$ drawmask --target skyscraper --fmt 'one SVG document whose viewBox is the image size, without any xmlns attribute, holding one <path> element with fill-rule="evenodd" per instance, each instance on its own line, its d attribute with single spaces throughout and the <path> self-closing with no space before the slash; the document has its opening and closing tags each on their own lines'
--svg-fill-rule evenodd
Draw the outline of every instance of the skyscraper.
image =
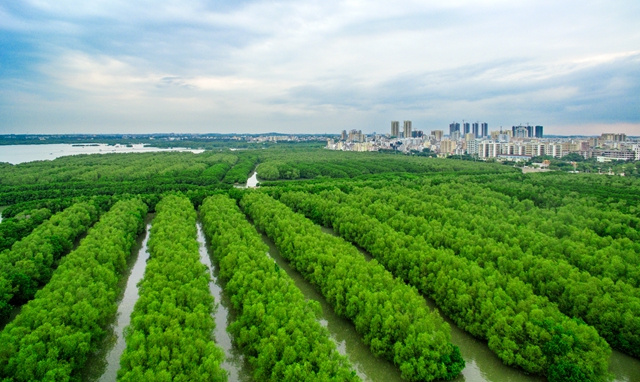
<svg viewBox="0 0 640 382">
<path fill-rule="evenodd" d="M 434 136 L 436 141 L 441 141 L 443 137 L 444 133 L 442 130 L 433 130 L 432 132 L 431 130 L 431 135 Z"/>
<path fill-rule="evenodd" d="M 454 122 L 449 125 L 450 132 L 449 133 L 450 136 L 453 135 L 454 132 L 459 131 L 460 131 L 460 124 L 455 122 Z"/>
<path fill-rule="evenodd" d="M 467 121 L 466 123 L 463 123 L 464 134 L 467 134 L 471 132 L 470 129 L 470 125 Z"/>
<path fill-rule="evenodd" d="M 526 127 L 527 131 L 528 137 L 534 137 L 534 127 L 532 126 L 527 125 Z"/>
<path fill-rule="evenodd" d="M 487 137 L 489 135 L 488 130 L 488 124 L 486 123 L 482 123 L 481 126 L 481 132 L 480 137 Z"/>
<path fill-rule="evenodd" d="M 480 133 L 479 128 L 479 124 L 480 123 L 476 122 L 472 124 L 472 130 L 471 132 L 475 135 L 473 136 L 478 137 L 480 136 L 479 133 Z"/>
<path fill-rule="evenodd" d="M 391 136 L 398 137 L 399 137 L 400 134 L 399 129 L 399 121 L 391 121 Z"/>
<path fill-rule="evenodd" d="M 535 126 L 535 137 L 538 138 L 543 138 L 543 126 L 537 125 L 539 126 Z"/>
<path fill-rule="evenodd" d="M 403 130 L 404 134 L 404 138 L 411 138 L 412 136 L 412 125 L 411 121 L 409 121 L 405 120 L 404 123 Z"/>
</svg>

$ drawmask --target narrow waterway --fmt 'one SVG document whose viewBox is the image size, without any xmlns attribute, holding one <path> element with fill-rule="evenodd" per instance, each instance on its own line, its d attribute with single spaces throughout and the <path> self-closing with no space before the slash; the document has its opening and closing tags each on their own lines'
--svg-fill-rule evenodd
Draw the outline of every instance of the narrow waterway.
<svg viewBox="0 0 640 382">
<path fill-rule="evenodd" d="M 451 341 L 460 348 L 461 354 L 466 362 L 466 366 L 459 377 L 453 380 L 459 382 L 463 381 L 484 382 L 507 381 L 523 381 L 527 382 L 540 381 L 544 381 L 544 378 L 528 375 L 520 370 L 506 366 L 501 361 L 488 347 L 486 342 L 478 339 L 457 327 L 455 323 L 443 314 L 440 311 L 432 300 L 423 295 L 428 306 L 439 313 L 451 327 Z M 364 256 L 368 260 L 374 259 L 366 250 L 354 244 L 354 245 Z M 331 227 L 321 227 L 323 232 L 334 236 L 339 236 Z"/>
<path fill-rule="evenodd" d="M 258 186 L 259 180 L 258 182 L 256 167 L 253 171 L 245 184 L 237 184 L 239 183 L 234 184 L 235 189 L 236 188 L 242 189 L 253 188 L 257 188 Z"/>
<path fill-rule="evenodd" d="M 306 299 L 318 301 L 322 308 L 322 315 L 319 322 L 328 329 L 331 338 L 337 346 L 339 353 L 346 356 L 355 369 L 358 375 L 363 381 L 384 382 L 402 381 L 399 369 L 392 363 L 384 359 L 375 357 L 362 341 L 362 337 L 356 332 L 355 327 L 348 319 L 337 316 L 320 292 L 311 284 L 303 278 L 301 274 L 292 268 L 268 236 L 262 234 L 263 241 L 269 248 L 269 255 L 293 280 L 295 284 L 302 292 Z"/>
<path fill-rule="evenodd" d="M 209 284 L 210 291 L 215 300 L 217 308 L 213 316 L 215 320 L 215 324 L 214 337 L 217 344 L 224 350 L 225 356 L 225 360 L 221 366 L 228 371 L 229 376 L 228 382 L 246 382 L 253 381 L 249 364 L 239 350 L 234 346 L 230 334 L 226 331 L 227 327 L 235 317 L 234 316 L 229 297 L 225 294 L 217 277 L 217 268 L 213 266 L 209 252 L 209 248 L 200 222 L 198 222 L 197 227 L 200 257 L 201 262 L 207 266 L 211 272 L 212 280 Z"/>
<path fill-rule="evenodd" d="M 246 188 L 255 188 L 258 186 L 257 171 L 254 170 L 254 171 L 250 177 L 248 179 L 246 184 Z"/>
<path fill-rule="evenodd" d="M 118 305 L 117 315 L 114 319 L 113 328 L 107 335 L 100 350 L 90 358 L 80 378 L 85 381 L 116 382 L 117 373 L 120 367 L 120 358 L 125 348 L 124 329 L 130 324 L 130 317 L 135 304 L 139 297 L 137 284 L 143 277 L 149 255 L 147 247 L 153 214 L 148 214 L 145 220 L 146 226 L 145 230 L 137 239 L 137 243 L 132 252 L 137 254 L 128 260 L 128 268 L 130 272 L 127 276 L 122 278 L 121 283 L 124 291 Z"/>
<path fill-rule="evenodd" d="M 461 376 L 453 381 L 471 381 L 475 382 L 504 381 L 545 381 L 544 378 L 531 376 L 518 369 L 506 366 L 488 347 L 487 343 L 474 337 L 457 327 L 455 323 L 440 311 L 433 300 L 424 296 L 428 306 L 432 309 L 437 310 L 442 317 L 450 324 L 451 329 L 452 343 L 459 347 L 466 364 Z M 612 351 L 609 370 L 614 376 L 613 382 L 640 382 L 640 360 L 615 350 Z M 321 227 L 322 231 L 333 236 L 339 236 L 331 227 Z M 365 249 L 355 245 L 368 261 L 373 257 Z"/>
</svg>

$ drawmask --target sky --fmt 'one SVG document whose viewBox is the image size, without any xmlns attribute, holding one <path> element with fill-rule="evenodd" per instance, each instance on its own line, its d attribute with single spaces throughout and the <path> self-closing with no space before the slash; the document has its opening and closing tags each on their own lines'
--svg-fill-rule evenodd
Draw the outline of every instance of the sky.
<svg viewBox="0 0 640 382">
<path fill-rule="evenodd" d="M 597 134 L 614 131 L 640 136 L 640 1 L 508 0 L 387 1 L 327 0 L 320 1 L 62 0 L 0 0 L 0 134 L 117 133 L 264 133 L 338 133 L 346 128 L 388 134 L 391 120 L 412 120 L 414 130 L 446 130 L 450 122 L 488 122 L 490 131 L 521 124 L 544 125 L 546 134 Z"/>
</svg>

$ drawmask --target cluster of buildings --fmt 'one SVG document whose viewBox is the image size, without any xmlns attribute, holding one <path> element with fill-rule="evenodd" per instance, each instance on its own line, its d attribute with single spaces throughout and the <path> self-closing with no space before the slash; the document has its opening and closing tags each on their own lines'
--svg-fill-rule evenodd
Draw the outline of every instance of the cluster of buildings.
<svg viewBox="0 0 640 382">
<path fill-rule="evenodd" d="M 640 141 L 630 139 L 624 134 L 606 133 L 598 137 L 569 138 L 553 137 L 545 137 L 543 125 L 519 125 L 506 129 L 490 131 L 487 123 L 452 122 L 449 126 L 448 136 L 444 130 L 432 130 L 428 135 L 420 130 L 413 130 L 411 121 L 406 120 L 401 129 L 399 121 L 391 121 L 390 134 L 363 134 L 361 130 L 343 131 L 339 140 L 328 139 L 327 149 L 349 151 L 365 151 L 396 150 L 404 152 L 421 151 L 427 150 L 443 157 L 454 155 L 469 155 L 485 160 L 492 158 L 504 161 L 522 161 L 539 156 L 548 156 L 560 158 L 571 153 L 576 153 L 586 158 L 595 158 L 603 162 L 615 160 L 640 160 Z"/>
</svg>

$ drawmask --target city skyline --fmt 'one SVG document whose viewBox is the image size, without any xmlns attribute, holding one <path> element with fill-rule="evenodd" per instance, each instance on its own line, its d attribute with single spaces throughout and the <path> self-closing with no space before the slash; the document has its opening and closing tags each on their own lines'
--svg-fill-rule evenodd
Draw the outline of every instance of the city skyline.
<svg viewBox="0 0 640 382">
<path fill-rule="evenodd" d="M 0 4 L 0 116 L 0 134 L 110 133 L 261 133 L 270 131 L 311 134 L 356 129 L 366 133 L 388 130 L 388 120 L 412 120 L 414 130 L 446 129 L 453 116 L 474 116 L 464 122 L 487 121 L 491 127 L 541 123 L 549 135 L 596 135 L 604 131 L 640 135 L 640 27 L 637 22 L 640 4 L 630 0 L 613 4 L 594 2 L 546 2 L 468 1 L 419 3 L 411 2 L 322 2 L 312 3 L 251 1 L 233 2 L 164 1 L 127 3 L 100 0 L 90 3 L 66 0 L 53 3 L 22 0 Z"/>
</svg>

